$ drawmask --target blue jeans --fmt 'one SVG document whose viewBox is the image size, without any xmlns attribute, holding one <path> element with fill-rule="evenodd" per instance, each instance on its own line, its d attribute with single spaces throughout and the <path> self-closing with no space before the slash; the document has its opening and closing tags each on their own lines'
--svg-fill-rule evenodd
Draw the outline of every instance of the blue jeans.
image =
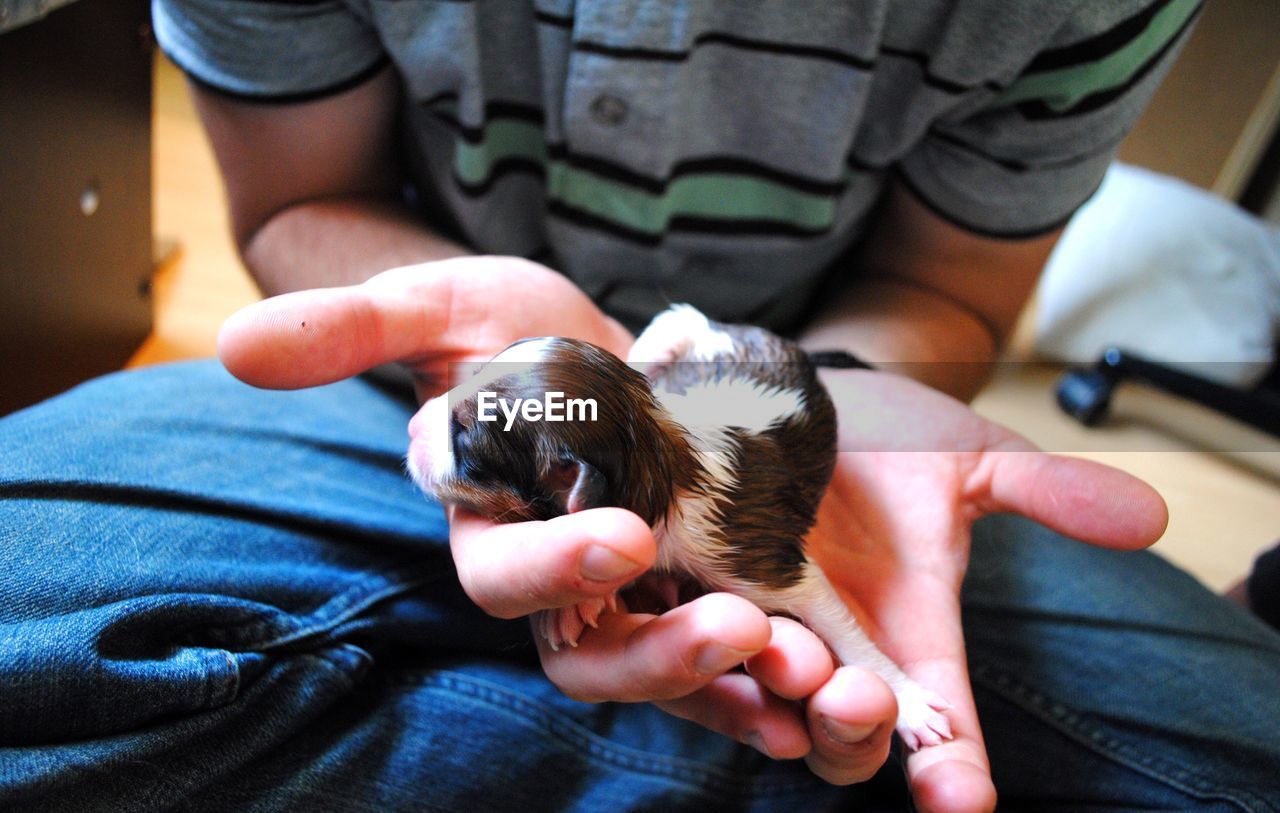
<svg viewBox="0 0 1280 813">
<path fill-rule="evenodd" d="M 644 705 L 580 704 L 562 696 L 541 674 L 526 623 L 491 619 L 469 604 L 453 574 L 442 510 L 415 492 L 401 471 L 410 402 L 361 378 L 310 391 L 271 394 L 240 385 L 210 362 L 114 374 L 0 423 L 0 810 L 467 810 L 904 810 L 910 807 L 896 756 L 872 782 L 843 790 L 822 785 L 799 763 L 778 762 Z M 1280 811 L 1280 637 L 1153 555 L 1106 553 L 1007 515 L 978 523 L 964 598 L 970 667 L 1003 810 L 1106 811 L 1133 810 Z"/>
</svg>

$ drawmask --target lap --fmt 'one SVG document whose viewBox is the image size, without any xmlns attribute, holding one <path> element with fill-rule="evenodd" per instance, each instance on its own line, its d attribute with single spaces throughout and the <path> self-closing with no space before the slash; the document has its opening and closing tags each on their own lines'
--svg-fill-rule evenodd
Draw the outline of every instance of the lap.
<svg viewBox="0 0 1280 813">
<path fill-rule="evenodd" d="M 891 763 L 872 784 L 842 792 L 820 786 L 797 764 L 781 764 L 643 705 L 583 705 L 564 698 L 542 678 L 525 623 L 492 620 L 471 607 L 452 574 L 442 511 L 413 490 L 401 468 L 411 404 L 360 379 L 298 393 L 266 393 L 241 386 L 212 364 L 190 364 L 111 376 L 0 423 L 0 761 L 0 806 L 75 804 L 82 809 L 162 809 L 181 804 L 200 809 L 541 809 L 820 808 L 857 802 L 870 811 L 902 807 L 901 767 Z M 1010 810 L 1049 806 L 1047 787 L 1067 788 L 1103 811 L 1214 802 L 1254 780 L 1249 761 L 1274 755 L 1258 736 L 1274 718 L 1248 706 L 1275 698 L 1276 640 L 1150 554 L 1113 559 L 1014 520 L 998 518 L 979 524 L 965 597 L 972 672 L 999 786 Z M 1248 756 L 1243 767 L 1224 753 L 1239 746 Z"/>
<path fill-rule="evenodd" d="M 1108 551 L 1067 540 L 1022 518 L 999 515 L 975 525 L 972 557 L 963 597 L 969 665 L 1003 809 L 1067 809 L 1075 811 L 1144 809 L 1275 810 L 1280 796 L 1280 751 L 1273 733 L 1280 724 L 1280 635 L 1153 553 Z"/>
<path fill-rule="evenodd" d="M 239 385 L 213 364 L 186 364 L 110 376 L 0 423 L 0 666 L 0 808 L 155 809 L 495 810 L 738 807 L 754 802 L 818 810 L 838 794 L 812 781 L 801 766 L 773 763 L 751 750 L 643 705 L 586 705 L 566 699 L 542 677 L 527 622 L 490 619 L 470 604 L 453 575 L 443 511 L 416 491 L 402 470 L 412 403 L 361 379 L 296 393 L 261 392 Z"/>
</svg>

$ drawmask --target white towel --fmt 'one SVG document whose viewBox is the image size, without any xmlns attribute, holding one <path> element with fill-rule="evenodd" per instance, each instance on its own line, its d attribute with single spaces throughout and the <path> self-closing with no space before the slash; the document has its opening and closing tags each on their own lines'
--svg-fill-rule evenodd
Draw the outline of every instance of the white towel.
<svg viewBox="0 0 1280 813">
<path fill-rule="evenodd" d="M 1048 357 L 1076 363 L 1092 363 L 1106 346 L 1115 345 L 1226 384 L 1247 387 L 1257 382 L 1272 364 L 1280 328 L 1280 231 L 1224 200 L 1180 180 L 1127 165 L 1113 164 L 1098 192 L 1072 220 L 1049 261 L 1039 287 L 1036 336 L 1036 351 Z"/>
</svg>

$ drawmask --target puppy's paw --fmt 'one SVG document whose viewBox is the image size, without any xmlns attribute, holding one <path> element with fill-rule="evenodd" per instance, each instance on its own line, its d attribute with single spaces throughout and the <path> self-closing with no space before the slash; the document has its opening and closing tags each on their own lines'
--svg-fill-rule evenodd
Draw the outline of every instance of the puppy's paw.
<svg viewBox="0 0 1280 813">
<path fill-rule="evenodd" d="M 908 748 L 914 751 L 926 746 L 938 745 L 953 736 L 949 722 L 944 713 L 952 705 L 939 695 L 913 682 L 909 682 L 896 693 L 899 709 L 896 729 Z"/>
<path fill-rule="evenodd" d="M 615 593 L 608 596 L 591 599 L 572 606 L 543 611 L 536 615 L 533 622 L 536 633 L 545 639 L 554 651 L 565 645 L 575 647 L 586 628 L 598 626 L 598 618 L 606 609 L 617 610 L 617 598 Z"/>
</svg>

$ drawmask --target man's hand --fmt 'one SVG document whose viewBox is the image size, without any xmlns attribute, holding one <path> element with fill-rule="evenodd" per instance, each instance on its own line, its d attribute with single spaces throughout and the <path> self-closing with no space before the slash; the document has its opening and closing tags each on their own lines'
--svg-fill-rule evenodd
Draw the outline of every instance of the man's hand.
<svg viewBox="0 0 1280 813">
<path fill-rule="evenodd" d="M 952 813 L 992 810 L 994 793 L 966 672 L 958 595 L 968 557 L 969 524 L 984 513 L 1013 510 L 1087 542 L 1126 550 L 1154 543 L 1166 523 L 1164 504 L 1148 486 L 1120 472 L 1086 461 L 1049 456 L 940 393 L 899 376 L 850 370 L 826 377 L 839 413 L 842 452 L 808 548 L 873 637 L 913 678 L 952 701 L 953 741 L 912 754 L 907 765 L 919 809 Z M 545 672 L 567 695 L 589 701 L 653 701 L 668 711 L 729 735 L 777 758 L 804 758 L 818 776 L 842 785 L 867 779 L 885 762 L 897 705 L 887 686 L 868 671 L 834 665 L 823 643 L 797 622 L 766 616 L 744 599 L 709 593 L 660 615 L 641 612 L 605 613 L 574 649 L 539 646 Z M 299 292 L 260 302 L 231 317 L 220 336 L 219 355 L 232 373 L 259 387 L 296 388 L 332 382 L 381 364 L 399 360 L 413 368 L 423 397 L 444 391 L 449 362 L 486 360 L 511 342 L 532 335 L 564 335 L 595 342 L 624 358 L 633 338 L 558 274 L 526 261 L 492 257 L 456 259 L 389 271 L 359 286 Z M 496 616 L 513 618 L 610 594 L 645 572 L 657 558 L 654 537 L 640 519 L 620 509 L 595 509 L 544 522 L 501 525 L 457 509 L 451 513 L 451 545 L 461 584 L 481 608 Z"/>
<path fill-rule="evenodd" d="M 335 382 L 383 364 L 401 362 L 413 372 L 421 400 L 447 390 L 450 364 L 488 360 L 514 341 L 532 336 L 566 336 L 582 339 L 624 356 L 634 339 L 627 330 L 600 310 L 565 277 L 539 264 L 515 257 L 467 256 L 389 270 L 359 285 L 301 291 L 269 298 L 231 315 L 218 337 L 218 355 L 231 374 L 258 387 L 294 389 Z"/>
<path fill-rule="evenodd" d="M 893 695 L 875 676 L 857 669 L 836 669 L 823 643 L 795 621 L 767 617 L 749 601 L 713 593 L 664 614 L 608 613 L 578 647 L 554 652 L 540 642 L 546 674 L 567 694 L 584 700 L 655 701 L 674 714 L 691 719 L 779 758 L 807 758 L 828 779 L 848 782 L 870 777 L 885 759 L 896 713 Z M 625 358 L 633 338 L 560 275 L 527 261 L 506 257 L 457 258 L 385 272 L 361 285 L 284 294 L 251 306 L 229 318 L 219 337 L 219 357 L 234 375 L 256 386 L 292 389 L 329 383 L 394 360 L 407 364 L 418 379 L 420 399 L 439 394 L 447 384 L 448 363 L 486 360 L 513 341 L 532 335 L 562 335 L 589 340 Z M 451 546 L 462 586 L 479 606 L 494 616 L 513 618 L 610 594 L 645 572 L 656 559 L 656 542 L 641 519 L 620 509 L 597 509 L 538 523 L 499 525 L 465 511 L 451 510 Z M 729 672 L 747 659 L 750 675 Z"/>
<path fill-rule="evenodd" d="M 969 557 L 970 525 L 980 516 L 1001 511 L 1021 514 L 1082 542 L 1128 551 L 1154 544 L 1167 526 L 1167 510 L 1158 493 L 1136 478 L 1097 463 L 1042 453 L 1026 440 L 986 420 L 952 398 L 902 376 L 866 371 L 823 371 L 839 415 L 839 452 L 836 471 L 807 547 L 879 646 L 921 685 L 938 692 L 955 706 L 948 712 L 955 739 L 910 754 L 907 765 L 916 805 L 923 811 L 967 812 L 993 810 L 995 796 L 967 673 L 959 603 L 960 588 Z"/>
<path fill-rule="evenodd" d="M 995 809 L 995 793 L 967 673 L 958 597 L 969 556 L 969 528 L 978 517 L 995 512 L 1017 512 L 1086 543 L 1117 549 L 1138 549 L 1154 543 L 1165 529 L 1168 514 L 1161 498 L 1140 480 L 1100 464 L 1042 453 L 1026 440 L 978 416 L 964 404 L 910 379 L 885 373 L 850 371 L 824 374 L 840 417 L 838 466 L 806 546 L 876 642 L 918 682 L 949 699 L 954 740 L 909 754 L 908 770 L 917 808 L 928 813 L 978 813 Z M 823 643 L 805 628 L 784 618 L 767 618 L 744 600 L 712 593 L 658 616 L 639 613 L 608 614 L 571 649 L 554 650 L 538 642 L 548 676 L 570 695 L 586 700 L 651 700 L 671 712 L 732 736 L 778 758 L 804 758 L 818 777 L 844 785 L 869 778 L 885 762 L 897 708 L 888 687 L 872 674 L 852 668 L 835 669 Z M 637 562 L 649 556 L 647 530 L 640 525 L 628 530 Z M 628 515 L 609 510 L 579 514 L 625 527 Z M 725 673 L 726 667 L 745 661 L 745 673 Z M 533 610 L 548 604 L 536 598 L 520 609 Z M 614 588 L 609 581 L 596 595 Z"/>
<path fill-rule="evenodd" d="M 553 650 L 545 640 L 536 641 L 547 677 L 570 697 L 588 702 L 653 702 L 670 713 L 694 721 L 780 759 L 804 758 L 823 779 L 846 784 L 870 778 L 885 762 L 897 712 L 894 696 L 885 684 L 869 672 L 853 668 L 836 669 L 825 644 L 810 631 L 788 618 L 770 618 L 744 598 L 711 592 L 661 614 L 637 611 L 605 612 L 575 646 Z M 459 576 L 469 595 L 491 615 L 513 618 L 610 594 L 642 575 L 657 557 L 654 539 L 648 527 L 634 513 L 603 507 L 550 520 L 500 525 L 460 509 L 451 509 L 451 542 Z"/>
</svg>

